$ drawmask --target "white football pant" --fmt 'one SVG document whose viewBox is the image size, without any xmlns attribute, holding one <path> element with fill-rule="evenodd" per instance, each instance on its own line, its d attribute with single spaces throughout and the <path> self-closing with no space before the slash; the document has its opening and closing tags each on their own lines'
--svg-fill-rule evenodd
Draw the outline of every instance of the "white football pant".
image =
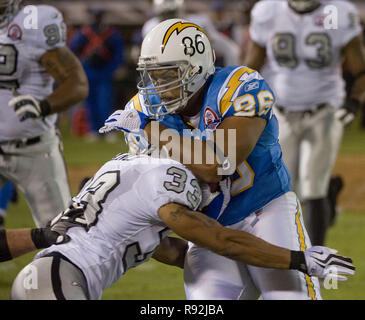
<svg viewBox="0 0 365 320">
<path fill-rule="evenodd" d="M 301 112 L 295 112 L 283 113 L 276 111 L 275 113 L 279 122 L 279 142 L 281 146 L 283 155 L 283 159 L 290 172 L 293 190 L 298 194 L 299 198 L 308 200 L 324 198 L 327 194 L 331 174 L 342 138 L 343 134 L 343 125 L 335 116 L 336 109 L 328 105 L 326 107 L 318 111 L 312 115 L 303 116 Z"/>
<path fill-rule="evenodd" d="M 184 274 L 184 281 L 186 296 L 188 300 L 248 300 L 257 299 L 261 294 L 263 299 L 284 300 L 321 299 L 319 282 L 317 278 L 308 276 L 300 271 L 261 268 L 248 265 L 224 257 L 190 243 L 185 261 Z M 294 250 L 304 250 L 311 246 L 303 221 L 300 204 L 294 192 L 289 192 L 273 200 L 257 212 L 252 214 L 245 219 L 229 227 L 233 229 L 245 231 L 275 245 Z"/>
<path fill-rule="evenodd" d="M 67 207 L 71 197 L 69 187 L 66 169 L 62 151 L 62 142 L 55 129 L 43 133 L 41 137 L 41 141 L 31 145 L 17 148 L 15 144 L 2 144 L 1 148 L 6 155 L 0 155 L 0 188 L 8 180 L 12 181 L 22 192 L 31 210 L 34 221 L 37 227 L 42 227 L 46 225 L 48 221 L 52 219 Z"/>
</svg>

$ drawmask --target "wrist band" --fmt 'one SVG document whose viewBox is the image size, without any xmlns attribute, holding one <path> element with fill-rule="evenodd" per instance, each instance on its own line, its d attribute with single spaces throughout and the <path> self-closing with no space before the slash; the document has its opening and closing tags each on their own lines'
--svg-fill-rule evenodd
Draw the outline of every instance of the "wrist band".
<svg viewBox="0 0 365 320">
<path fill-rule="evenodd" d="M 42 115 L 44 117 L 50 114 L 51 112 L 51 108 L 49 102 L 47 100 L 44 100 L 40 101 L 41 116 Z"/>
<path fill-rule="evenodd" d="M 48 243 L 47 242 L 44 238 L 44 233 L 42 228 L 36 228 L 31 230 L 31 238 L 34 244 L 37 249 L 40 249 L 48 247 Z"/>
<path fill-rule="evenodd" d="M 307 273 L 307 268 L 304 253 L 303 251 L 296 251 L 292 250 L 291 253 L 291 259 L 289 269 L 291 269 L 298 270 L 304 273 Z"/>
<path fill-rule="evenodd" d="M 12 258 L 8 245 L 6 235 L 6 230 L 0 230 L 0 262 L 11 260 Z"/>
</svg>

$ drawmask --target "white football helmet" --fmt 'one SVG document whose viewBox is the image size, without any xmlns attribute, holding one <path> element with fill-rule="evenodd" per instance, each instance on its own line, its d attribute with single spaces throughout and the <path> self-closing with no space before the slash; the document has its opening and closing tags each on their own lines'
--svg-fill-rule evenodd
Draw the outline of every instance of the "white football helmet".
<svg viewBox="0 0 365 320">
<path fill-rule="evenodd" d="M 0 28 L 4 28 L 4 27 L 8 26 L 9 23 L 11 19 L 18 11 L 21 0 L 0 0 Z"/>
<path fill-rule="evenodd" d="M 210 75 L 214 73 L 215 69 L 215 55 L 205 31 L 199 26 L 189 21 L 178 19 L 171 19 L 162 22 L 153 28 L 145 37 L 143 41 L 137 69 L 141 74 L 141 80 L 137 86 L 139 91 L 145 98 L 145 103 L 153 116 L 160 116 L 166 114 L 179 112 L 185 107 L 189 99 L 203 86 Z M 155 99 L 157 94 L 160 99 Z"/>
<path fill-rule="evenodd" d="M 305 13 L 310 12 L 317 8 L 320 4 L 320 0 L 288 0 L 289 6 L 295 11 L 299 13 Z"/>
</svg>

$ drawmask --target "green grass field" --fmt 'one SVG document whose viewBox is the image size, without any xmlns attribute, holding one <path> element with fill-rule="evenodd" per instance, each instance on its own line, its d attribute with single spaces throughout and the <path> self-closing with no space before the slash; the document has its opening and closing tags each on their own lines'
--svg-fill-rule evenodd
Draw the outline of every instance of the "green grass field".
<svg viewBox="0 0 365 320">
<path fill-rule="evenodd" d="M 103 299 L 142 300 L 146 299 L 157 300 L 166 300 L 185 299 L 182 270 L 174 267 L 165 266 L 151 259 L 150 261 L 134 269 L 128 271 L 125 276 L 104 292 Z M 338 284 L 338 290 L 328 290 L 322 289 L 322 295 L 324 299 L 365 299 L 365 257 L 364 253 L 365 233 L 365 212 L 357 212 L 346 210 L 339 217 L 335 226 L 330 229 L 327 239 L 327 246 L 336 248 L 342 253 L 352 257 L 357 268 L 356 275 L 346 282 Z M 120 142 L 111 144 L 106 142 L 86 143 L 79 138 L 72 137 L 66 127 L 63 126 L 65 157 L 68 167 L 76 169 L 91 166 L 99 166 L 121 151 L 125 151 L 125 146 Z M 12 282 L 18 272 L 33 259 L 34 253 L 4 263 L 0 263 L 0 300 L 9 299 Z M 346 134 L 344 138 L 340 153 L 354 155 L 365 155 L 365 131 L 358 130 L 358 124 L 354 124 Z M 29 227 L 34 225 L 26 204 L 22 196 L 20 194 L 19 203 L 10 205 L 6 223 L 7 228 Z M 74 183 L 72 187 L 72 193 L 76 192 L 77 187 Z M 363 173 L 365 181 L 365 173 Z"/>
</svg>

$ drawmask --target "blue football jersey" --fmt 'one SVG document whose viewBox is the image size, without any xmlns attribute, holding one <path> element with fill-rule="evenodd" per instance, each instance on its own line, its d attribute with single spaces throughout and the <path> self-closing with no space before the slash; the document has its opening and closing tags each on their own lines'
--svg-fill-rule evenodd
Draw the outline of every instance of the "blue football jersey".
<svg viewBox="0 0 365 320">
<path fill-rule="evenodd" d="M 248 157 L 237 164 L 236 170 L 233 175 L 231 194 L 231 200 L 225 211 L 218 218 L 218 211 L 213 209 L 215 205 L 213 202 L 206 214 L 217 220 L 224 225 L 231 225 L 245 218 L 251 213 L 258 210 L 274 199 L 289 191 L 290 191 L 290 175 L 287 168 L 282 159 L 282 154 L 278 139 L 278 123 L 272 109 L 275 102 L 275 97 L 270 87 L 258 72 L 243 66 L 231 66 L 224 68 L 217 68 L 215 73 L 208 80 L 205 89 L 204 103 L 201 110 L 199 123 L 197 128 L 204 138 L 206 131 L 214 131 L 225 118 L 234 116 L 241 117 L 261 117 L 267 120 L 267 124 L 256 145 Z M 191 128 L 191 124 L 185 123 L 178 114 L 164 116 L 159 122 L 167 127 L 175 129 L 181 134 L 186 134 L 186 128 Z M 136 95 L 130 102 L 142 118 L 150 115 L 144 103 L 142 95 Z"/>
</svg>

